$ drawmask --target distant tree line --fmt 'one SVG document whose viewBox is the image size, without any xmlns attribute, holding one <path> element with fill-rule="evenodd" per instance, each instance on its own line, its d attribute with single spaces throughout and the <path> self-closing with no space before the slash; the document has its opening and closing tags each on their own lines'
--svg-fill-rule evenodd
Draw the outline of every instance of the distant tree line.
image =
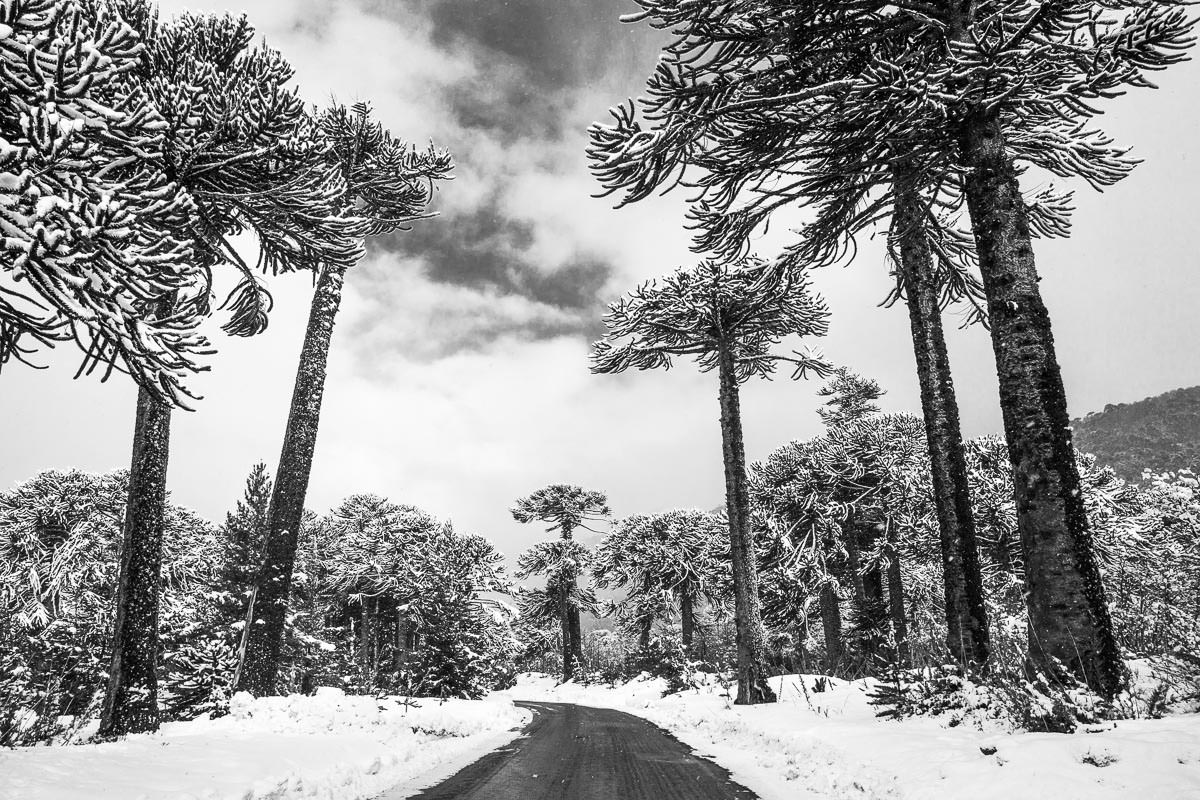
<svg viewBox="0 0 1200 800">
<path fill-rule="evenodd" d="M 296 567 L 281 650 L 280 691 L 310 692 L 322 684 L 362 693 L 384 692 L 449 697 L 476 697 L 512 681 L 519 649 L 513 630 L 517 610 L 501 599 L 511 590 L 498 553 L 483 537 L 462 533 L 417 508 L 370 495 L 354 495 L 324 516 L 307 513 L 298 538 Z M 128 474 L 91 475 L 78 472 L 44 472 L 0 495 L 0 590 L 3 611 L 0 636 L 0 745 L 41 743 L 83 727 L 102 711 L 111 653 Z M 258 624 L 249 612 L 261 570 L 272 481 L 261 463 L 247 479 L 245 496 L 219 527 L 170 502 L 165 505 L 164 556 L 157 631 L 160 714 L 174 720 L 226 713 L 244 660 L 247 623 Z"/>
</svg>

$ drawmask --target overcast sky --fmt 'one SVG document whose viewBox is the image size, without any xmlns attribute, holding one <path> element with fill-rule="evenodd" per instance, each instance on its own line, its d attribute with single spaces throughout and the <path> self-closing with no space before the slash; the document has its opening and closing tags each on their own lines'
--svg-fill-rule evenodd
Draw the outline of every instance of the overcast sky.
<svg viewBox="0 0 1200 800">
<path fill-rule="evenodd" d="M 418 506 L 492 539 L 512 557 L 542 534 L 512 521 L 506 510 L 513 499 L 550 482 L 567 482 L 607 491 L 617 516 L 724 502 L 715 378 L 682 363 L 669 373 L 591 376 L 585 358 L 606 304 L 638 282 L 691 262 L 680 199 L 669 196 L 619 211 L 596 199 L 584 156 L 587 126 L 641 87 L 661 44 L 660 33 L 616 21 L 634 5 L 615 0 L 167 0 L 164 15 L 181 9 L 245 11 L 269 43 L 291 58 L 303 96 L 312 102 L 369 100 L 392 132 L 421 144 L 430 139 L 454 152 L 459 167 L 434 202 L 442 215 L 392 239 L 370 243 L 366 260 L 351 272 L 332 345 L 329 376 L 308 506 L 321 513 L 351 493 L 372 492 Z M 1037 254 L 1073 416 L 1200 382 L 1200 285 L 1195 231 L 1200 202 L 1200 65 L 1188 63 L 1162 76 L 1162 89 L 1114 101 L 1104 126 L 1145 160 L 1130 178 L 1101 196 L 1081 188 L 1072 240 L 1037 243 Z M 272 282 L 277 303 L 268 332 L 252 340 L 217 339 L 220 352 L 197 387 L 206 399 L 174 419 L 169 481 L 173 499 L 217 521 L 234 502 L 252 462 L 276 465 L 311 292 L 311 278 L 292 276 Z M 136 393 L 128 379 L 71 381 L 77 354 L 63 346 L 40 372 L 10 364 L 0 379 L 0 487 L 49 467 L 105 471 L 128 466 Z M 854 266 L 818 273 L 814 280 L 833 310 L 832 332 L 820 345 L 831 359 L 878 379 L 888 390 L 886 408 L 920 412 L 905 310 L 877 308 L 889 285 L 879 242 L 866 242 Z M 742 403 L 749 459 L 764 458 L 776 445 L 818 433 L 813 384 L 777 380 L 746 385 Z M 954 331 L 951 353 L 967 436 L 1000 430 L 994 367 L 985 331 Z M 769 256 L 788 237 L 778 227 L 759 246 Z"/>
</svg>

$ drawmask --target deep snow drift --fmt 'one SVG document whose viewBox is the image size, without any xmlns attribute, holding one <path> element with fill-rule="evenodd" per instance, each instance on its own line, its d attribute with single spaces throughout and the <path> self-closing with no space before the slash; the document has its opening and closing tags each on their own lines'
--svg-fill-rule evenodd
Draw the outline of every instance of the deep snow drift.
<svg viewBox="0 0 1200 800">
<path fill-rule="evenodd" d="M 817 676 L 784 676 L 770 679 L 781 698 L 776 705 L 733 707 L 728 689 L 714 683 L 663 698 L 663 680 L 641 680 L 617 687 L 560 685 L 548 676 L 523 675 L 517 687 L 504 693 L 515 699 L 554 700 L 622 709 L 653 721 L 732 772 L 734 779 L 767 800 L 874 800 L 881 797 L 920 800 L 1200 800 L 1200 714 L 1110 723 L 1098 732 L 1067 735 L 1007 731 L 995 725 L 983 731 L 969 723 L 947 728 L 946 718 L 914 718 L 896 722 L 878 719 L 866 699 L 866 683 L 829 679 L 825 692 L 814 692 Z"/>
<path fill-rule="evenodd" d="M 515 737 L 530 715 L 502 697 L 481 701 L 420 699 L 407 706 L 395 700 L 348 696 L 335 689 L 320 689 L 316 697 L 256 698 L 238 694 L 227 717 L 164 724 L 157 734 L 131 736 L 116 743 L 0 750 L 0 799 L 9 800 L 287 800 L 356 800 L 373 797 L 400 783 L 429 786 L 469 762 Z"/>
<path fill-rule="evenodd" d="M 772 706 L 732 707 L 727 687 L 714 683 L 664 698 L 662 680 L 639 680 L 619 687 L 560 685 L 548 676 L 523 675 L 517 687 L 482 701 L 417 700 L 414 706 L 323 689 L 317 696 L 255 699 L 239 694 L 228 718 L 165 724 L 160 732 L 106 744 L 0 750 L 0 799 L 5 800 L 355 800 L 377 797 L 402 798 L 449 775 L 485 753 L 511 741 L 530 716 L 511 700 L 553 700 L 622 709 L 651 720 L 731 771 L 735 779 L 768 800 L 870 800 L 900 798 L 911 800 L 1200 800 L 1200 714 L 1111 723 L 1096 732 L 1069 735 L 1011 732 L 994 725 L 982 731 L 970 722 L 948 728 L 945 718 L 915 718 L 897 722 L 877 719 L 865 696 L 866 683 L 829 679 L 823 692 L 815 692 L 817 676 L 785 676 L 771 679 L 782 700 Z"/>
</svg>

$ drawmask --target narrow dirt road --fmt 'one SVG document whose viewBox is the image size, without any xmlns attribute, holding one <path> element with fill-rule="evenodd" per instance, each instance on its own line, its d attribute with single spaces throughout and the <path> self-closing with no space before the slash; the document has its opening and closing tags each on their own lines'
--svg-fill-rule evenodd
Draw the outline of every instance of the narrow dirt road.
<svg viewBox="0 0 1200 800">
<path fill-rule="evenodd" d="M 518 702 L 519 706 L 531 709 L 536 715 L 521 737 L 470 765 L 438 785 L 410 796 L 410 800 L 757 800 L 752 792 L 732 782 L 726 770 L 703 758 L 659 728 L 636 716 L 616 711 L 569 704 Z M 388 794 L 380 800 L 401 800 Z"/>
</svg>

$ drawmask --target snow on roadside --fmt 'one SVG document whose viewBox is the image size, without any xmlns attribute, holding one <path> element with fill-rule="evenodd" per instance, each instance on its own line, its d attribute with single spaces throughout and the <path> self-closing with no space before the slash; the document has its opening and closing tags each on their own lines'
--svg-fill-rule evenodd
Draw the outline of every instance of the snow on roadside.
<svg viewBox="0 0 1200 800">
<path fill-rule="evenodd" d="M 648 719 L 731 771 L 734 779 L 767 800 L 829 799 L 834 800 L 955 800 L 967 797 L 978 800 L 1200 800 L 1200 714 L 1182 715 L 1156 720 L 1126 720 L 1099 732 L 1068 735 L 982 730 L 966 724 L 951 728 L 935 717 L 892 721 L 877 719 L 866 697 L 864 683 L 832 679 L 824 692 L 814 692 L 816 676 L 781 676 L 770 681 L 782 698 L 778 704 L 750 707 L 732 706 L 728 691 L 717 683 L 663 698 L 661 680 L 639 680 L 619 687 L 560 685 L 546 676 L 525 675 L 508 695 L 515 699 L 560 701 L 620 709 Z"/>
<path fill-rule="evenodd" d="M 531 715 L 500 696 L 481 701 L 420 699 L 407 706 L 395 701 L 345 695 L 337 689 L 321 689 L 315 697 L 260 698 L 238 694 L 228 717 L 165 724 L 158 733 L 132 736 L 106 744 L 0 750 L 0 799 L 7 800 L 288 800 L 355 800 L 372 797 L 399 783 L 417 778 L 431 785 L 471 756 L 479 756 L 512 740 Z"/>
</svg>

